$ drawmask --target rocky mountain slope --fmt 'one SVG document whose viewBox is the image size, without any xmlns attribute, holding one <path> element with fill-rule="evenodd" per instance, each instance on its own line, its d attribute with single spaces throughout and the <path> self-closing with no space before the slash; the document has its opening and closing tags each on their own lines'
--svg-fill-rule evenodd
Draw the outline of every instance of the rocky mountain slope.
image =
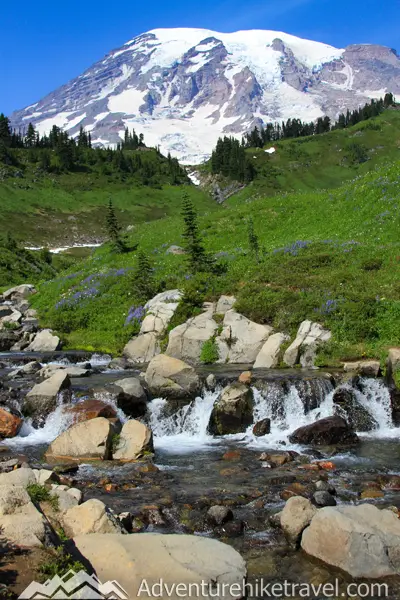
<svg viewBox="0 0 400 600">
<path fill-rule="evenodd" d="M 333 118 L 347 108 L 353 109 L 371 98 L 381 97 L 386 91 L 400 94 L 400 58 L 394 50 L 383 46 L 360 44 L 341 49 L 317 42 L 302 39 L 281 32 L 265 31 L 241 31 L 227 34 L 201 29 L 157 29 L 138 36 L 112 52 L 81 75 L 36 103 L 11 115 L 13 126 L 24 129 L 31 121 L 42 134 L 55 125 L 63 128 L 73 135 L 78 133 L 80 126 L 91 132 L 94 143 L 98 145 L 116 144 L 120 140 L 126 126 L 133 127 L 145 136 L 148 144 L 160 145 L 163 152 L 170 152 L 184 163 L 199 163 L 207 157 L 220 134 L 239 135 L 260 123 L 294 117 L 309 121 L 326 114 Z"/>
</svg>

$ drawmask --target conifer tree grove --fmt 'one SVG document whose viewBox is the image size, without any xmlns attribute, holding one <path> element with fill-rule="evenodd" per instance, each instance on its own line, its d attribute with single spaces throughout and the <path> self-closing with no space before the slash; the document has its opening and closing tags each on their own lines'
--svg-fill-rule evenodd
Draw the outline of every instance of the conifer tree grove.
<svg viewBox="0 0 400 600">
<path fill-rule="evenodd" d="M 184 246 L 188 256 L 189 267 L 193 273 L 207 270 L 210 265 L 210 260 L 203 245 L 198 227 L 197 215 L 192 202 L 186 192 L 183 197 L 182 209 L 182 213 L 184 224 L 183 236 L 184 240 Z"/>
</svg>

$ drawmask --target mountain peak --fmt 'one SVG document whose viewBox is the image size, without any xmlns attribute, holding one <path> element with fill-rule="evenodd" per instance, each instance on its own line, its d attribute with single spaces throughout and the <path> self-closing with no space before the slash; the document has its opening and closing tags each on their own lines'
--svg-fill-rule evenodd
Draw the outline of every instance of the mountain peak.
<svg viewBox="0 0 400 600">
<path fill-rule="evenodd" d="M 346 108 L 353 109 L 375 97 L 379 97 L 387 91 L 400 92 L 400 60 L 396 53 L 383 46 L 355 44 L 345 49 L 338 49 L 323 43 L 307 40 L 283 32 L 264 30 L 248 30 L 226 33 L 194 28 L 153 29 L 137 36 L 109 54 L 78 77 L 35 104 L 10 116 L 16 128 L 26 128 L 30 121 L 44 134 L 55 124 L 74 136 L 82 125 L 90 133 L 95 144 L 104 146 L 118 144 L 126 126 L 144 134 L 147 144 L 156 145 L 187 163 L 197 163 L 207 158 L 220 135 L 240 136 L 251 128 L 264 122 L 294 118 L 312 120 L 326 114 L 334 118 Z"/>
</svg>

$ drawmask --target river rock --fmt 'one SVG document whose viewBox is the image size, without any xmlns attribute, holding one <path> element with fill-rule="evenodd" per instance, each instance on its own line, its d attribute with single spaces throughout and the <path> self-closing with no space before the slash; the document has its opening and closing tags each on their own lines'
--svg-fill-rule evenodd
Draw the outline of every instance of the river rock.
<svg viewBox="0 0 400 600">
<path fill-rule="evenodd" d="M 313 361 L 317 348 L 322 344 L 330 340 L 331 336 L 331 332 L 325 329 L 318 323 L 306 320 L 301 323 L 295 339 L 286 351 L 283 358 L 284 363 L 290 367 L 293 367 L 300 362 L 302 367 L 309 367 L 313 366 Z M 302 360 L 302 355 L 305 354 L 304 360 Z"/>
<path fill-rule="evenodd" d="M 305 552 L 328 564 L 339 568 L 348 573 L 354 578 L 371 578 L 375 579 L 400 573 L 400 522 L 397 515 L 390 510 L 380 510 L 369 503 L 357 506 L 347 506 L 329 507 L 319 510 L 312 520 L 310 525 L 303 534 L 301 545 Z"/>
<path fill-rule="evenodd" d="M 101 581 L 118 581 L 131 599 L 143 595 L 151 595 L 151 587 L 162 580 L 165 587 L 175 584 L 169 597 L 173 600 L 178 600 L 182 595 L 182 588 L 176 588 L 177 584 L 197 584 L 201 593 L 202 585 L 207 589 L 218 583 L 225 594 L 214 595 L 217 599 L 232 600 L 242 597 L 241 587 L 247 575 L 246 565 L 239 553 L 231 547 L 214 539 L 189 535 L 144 533 L 127 535 L 103 535 L 97 534 L 75 537 L 74 542 L 78 550 L 91 564 Z M 234 596 L 229 594 L 229 589 L 236 589 Z M 149 588 L 149 594 L 145 591 L 143 581 Z M 237 584 L 236 588 L 231 588 L 232 584 Z M 193 596 L 196 588 L 191 588 Z"/>
<path fill-rule="evenodd" d="M 167 355 L 162 354 L 153 358 L 149 364 L 146 371 L 145 378 L 146 383 L 152 395 L 156 397 L 173 398 L 189 398 L 194 396 L 198 391 L 200 387 L 200 380 L 194 368 L 182 361 Z"/>
<path fill-rule="evenodd" d="M 365 407 L 361 405 L 357 398 L 355 391 L 353 389 L 345 387 L 339 387 L 334 391 L 333 400 L 336 414 L 344 418 L 351 428 L 357 431 L 363 432 L 367 432 L 378 428 L 378 423 Z"/>
<path fill-rule="evenodd" d="M 311 424 L 299 428 L 292 433 L 289 437 L 290 443 L 321 445 L 329 445 L 352 444 L 359 442 L 356 434 L 347 423 L 344 419 L 338 416 L 333 416 L 327 418 L 321 419 Z"/>
<path fill-rule="evenodd" d="M 216 311 L 217 314 L 225 315 L 227 311 L 232 309 L 236 301 L 236 299 L 234 296 L 230 296 L 222 295 L 217 302 Z"/>
<path fill-rule="evenodd" d="M 36 479 L 35 474 L 33 469 L 29 468 L 21 467 L 21 468 L 5 473 L 0 474 L 0 485 L 11 485 L 20 486 L 24 488 L 32 484 L 36 484 Z"/>
<path fill-rule="evenodd" d="M 244 384 L 236 383 L 228 386 L 223 389 L 219 398 L 215 403 L 210 417 L 209 428 L 210 433 L 214 435 L 223 435 L 244 432 L 253 421 L 253 394 L 251 389 Z"/>
<path fill-rule="evenodd" d="M 20 301 L 27 298 L 36 293 L 36 290 L 34 286 L 30 284 L 23 284 L 9 289 L 2 294 L 4 300 L 9 301 Z"/>
<path fill-rule="evenodd" d="M 271 429 L 271 421 L 268 417 L 257 422 L 254 426 L 252 431 L 254 436 L 257 437 L 261 437 L 266 435 L 270 433 Z"/>
<path fill-rule="evenodd" d="M 35 469 L 33 470 L 36 480 L 36 482 L 40 485 L 44 485 L 50 483 L 59 483 L 60 481 L 60 477 L 56 473 L 51 470 L 47 469 Z"/>
<path fill-rule="evenodd" d="M 70 509 L 79 505 L 81 501 L 82 497 L 82 492 L 76 488 L 69 488 L 63 485 L 52 485 L 52 488 L 50 494 L 53 498 L 57 498 L 57 512 L 64 513 Z"/>
<path fill-rule="evenodd" d="M 134 461 L 141 457 L 146 453 L 152 453 L 154 449 L 153 444 L 153 438 L 151 430 L 144 424 L 137 420 L 131 419 L 126 422 L 123 426 L 119 437 L 117 445 L 113 453 L 113 459 L 125 462 Z"/>
<path fill-rule="evenodd" d="M 105 534 L 120 533 L 121 529 L 120 525 L 107 508 L 104 503 L 97 499 L 90 499 L 82 504 L 74 506 L 66 511 L 62 518 L 63 526 L 66 533 L 69 537 L 79 536 L 89 534 Z"/>
<path fill-rule="evenodd" d="M 218 505 L 216 505 L 209 508 L 206 515 L 207 521 L 211 524 L 215 526 L 220 526 L 232 520 L 233 520 L 234 516 L 232 511 L 229 507 Z"/>
<path fill-rule="evenodd" d="M 283 531 L 286 537 L 291 544 L 296 545 L 299 543 L 302 534 L 306 527 L 309 525 L 317 511 L 317 510 L 308 499 L 301 496 L 295 496 L 288 499 L 280 516 L 280 523 Z"/>
<path fill-rule="evenodd" d="M 6 323 L 7 324 L 12 324 L 15 326 L 19 325 L 22 318 L 22 314 L 21 312 L 14 309 L 13 309 L 10 315 L 5 316 L 0 319 L 0 327 L 7 327 Z"/>
<path fill-rule="evenodd" d="M 13 310 L 11 306 L 7 304 L 0 304 L 0 320 L 12 314 Z"/>
<path fill-rule="evenodd" d="M 26 395 L 23 406 L 23 412 L 26 416 L 30 416 L 35 424 L 39 425 L 43 424 L 46 418 L 56 407 L 59 394 L 63 393 L 63 400 L 66 401 L 70 399 L 70 380 L 68 375 L 64 370 L 60 370 L 43 382 L 34 386 L 30 392 Z"/>
<path fill-rule="evenodd" d="M 182 292 L 178 289 L 170 290 L 160 293 L 145 304 L 146 315 L 141 325 L 140 334 L 145 334 L 151 332 L 153 332 L 159 335 L 165 331 L 169 323 L 176 311 L 182 296 Z"/>
<path fill-rule="evenodd" d="M 158 338 L 156 332 L 149 332 L 142 335 L 140 335 L 134 338 L 124 347 L 123 354 L 126 358 L 136 364 L 148 363 L 152 358 L 160 353 L 160 348 Z"/>
<path fill-rule="evenodd" d="M 315 504 L 319 507 L 329 507 L 336 506 L 337 502 L 336 501 L 332 494 L 331 495 L 328 491 L 321 490 L 317 491 L 313 494 L 313 500 Z"/>
<path fill-rule="evenodd" d="M 400 347 L 389 348 L 386 364 L 386 377 L 390 382 L 396 373 L 400 371 Z"/>
<path fill-rule="evenodd" d="M 19 546 L 30 547 L 41 546 L 46 538 L 46 521 L 42 514 L 36 509 L 24 487 L 16 485 L 4 485 L 0 484 L 0 529 L 2 537 L 6 539 L 10 542 Z"/>
<path fill-rule="evenodd" d="M 261 349 L 273 331 L 271 327 L 266 325 L 261 325 L 251 321 L 244 316 L 231 309 L 226 312 L 223 323 L 223 328 L 221 334 L 217 336 L 216 341 L 219 353 L 219 363 L 253 363 L 256 359 Z"/>
<path fill-rule="evenodd" d="M 118 417 L 116 411 L 112 405 L 97 399 L 87 399 L 70 406 L 65 407 L 65 411 L 71 414 L 74 423 L 85 421 L 96 418 L 101 417 L 108 419 L 114 419 Z"/>
<path fill-rule="evenodd" d="M 281 347 L 284 343 L 290 339 L 288 335 L 281 333 L 278 333 L 271 335 L 262 347 L 256 358 L 253 368 L 275 368 L 278 366 Z"/>
<path fill-rule="evenodd" d="M 199 364 L 203 345 L 214 336 L 218 328 L 217 324 L 213 318 L 213 306 L 207 305 L 207 309 L 201 314 L 188 320 L 183 324 L 176 327 L 169 333 L 169 341 L 166 353 L 167 355 L 187 362 L 191 364 Z"/>
<path fill-rule="evenodd" d="M 345 372 L 353 372 L 361 376 L 370 377 L 378 377 L 381 371 L 380 364 L 379 360 L 369 360 L 365 361 L 346 362 L 342 365 Z"/>
<path fill-rule="evenodd" d="M 97 460 L 107 460 L 111 458 L 112 440 L 114 429 L 110 421 L 103 417 L 99 417 L 90 420 L 78 423 L 74 425 L 59 435 L 50 445 L 45 454 L 46 461 L 51 462 Z"/>
<path fill-rule="evenodd" d="M 34 340 L 30 343 L 26 350 L 30 352 L 51 352 L 59 350 L 61 345 L 60 337 L 54 335 L 50 329 L 45 329 L 38 332 L 35 336 Z"/>
<path fill-rule="evenodd" d="M 4 409 L 0 408 L 0 439 L 9 438 L 15 437 L 18 433 L 22 425 L 22 420 L 19 416 L 8 411 Z"/>
<path fill-rule="evenodd" d="M 132 417 L 138 417 L 146 414 L 147 406 L 147 395 L 139 379 L 134 377 L 133 377 L 116 380 L 113 385 L 118 387 L 120 391 L 118 392 L 116 400 L 118 407 L 122 409 L 125 414 Z"/>
<path fill-rule="evenodd" d="M 18 341 L 20 339 L 20 335 L 16 331 L 8 330 L 0 330 L 0 352 L 6 352 L 10 350 Z"/>
</svg>

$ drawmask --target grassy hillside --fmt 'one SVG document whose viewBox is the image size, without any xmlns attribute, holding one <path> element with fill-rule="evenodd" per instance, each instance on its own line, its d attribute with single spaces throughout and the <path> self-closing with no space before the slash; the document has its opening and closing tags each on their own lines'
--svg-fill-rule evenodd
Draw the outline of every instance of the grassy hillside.
<svg viewBox="0 0 400 600">
<path fill-rule="evenodd" d="M 247 156 L 254 166 L 256 173 L 255 180 L 239 194 L 233 197 L 232 202 L 241 202 L 248 198 L 274 194 L 284 191 L 304 191 L 316 189 L 325 189 L 338 187 L 358 175 L 365 174 L 380 165 L 400 158 L 400 108 L 390 108 L 377 117 L 360 123 L 347 129 L 340 129 L 314 136 L 283 140 L 267 144 L 263 149 L 253 148 L 247 150 Z M 265 149 L 275 148 L 275 152 L 271 154 L 266 153 Z M 203 167 L 204 172 L 210 171 L 210 163 Z"/>
<path fill-rule="evenodd" d="M 156 283 L 153 291 L 179 286 L 186 290 L 186 301 L 174 324 L 186 318 L 202 300 L 215 298 L 221 293 L 235 293 L 238 298 L 238 309 L 248 316 L 293 334 L 302 320 L 308 318 L 322 322 L 334 332 L 333 342 L 320 361 L 331 364 L 338 358 L 380 355 L 388 345 L 399 343 L 400 321 L 400 241 L 400 162 L 396 161 L 359 177 L 337 189 L 324 191 L 311 191 L 247 197 L 244 191 L 227 205 L 201 215 L 199 222 L 206 249 L 226 264 L 227 272 L 223 275 L 192 275 L 183 256 L 167 255 L 165 251 L 170 244 L 181 244 L 182 221 L 176 216 L 144 224 L 130 235 L 152 261 Z M 43 285 L 34 300 L 42 315 L 43 323 L 58 328 L 71 347 L 94 348 L 118 352 L 135 331 L 137 323 L 124 325 L 130 308 L 137 308 L 143 301 L 135 291 L 136 253 L 117 255 L 104 246 L 68 273 Z M 248 242 L 248 221 L 253 218 L 260 246 L 259 258 L 250 252 Z"/>
<path fill-rule="evenodd" d="M 26 243 L 36 245 L 61 244 L 104 239 L 104 208 L 111 197 L 122 225 L 129 226 L 175 214 L 179 208 L 181 194 L 180 185 L 173 185 L 167 159 L 151 149 L 127 153 L 132 156 L 139 155 L 150 177 L 114 171 L 111 165 L 110 170 L 91 167 L 71 172 L 51 173 L 42 170 L 37 163 L 32 163 L 29 149 L 13 150 L 16 165 L 11 166 L 0 163 L 0 234 L 5 232 Z M 213 209 L 214 203 L 206 194 L 192 186 L 184 174 L 178 178 L 201 210 Z M 153 170 L 156 175 L 150 176 Z"/>
</svg>

